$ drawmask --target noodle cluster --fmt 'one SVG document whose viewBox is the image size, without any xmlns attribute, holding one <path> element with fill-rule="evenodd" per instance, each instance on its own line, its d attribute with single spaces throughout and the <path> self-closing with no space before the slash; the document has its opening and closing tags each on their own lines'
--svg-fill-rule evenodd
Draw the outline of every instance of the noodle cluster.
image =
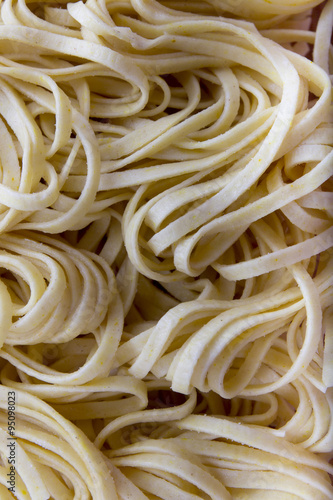
<svg viewBox="0 0 333 500">
<path fill-rule="evenodd" d="M 333 107 L 332 98 L 333 52 L 330 42 L 333 23 L 333 1 L 195 0 L 186 1 L 128 0 L 44 1 L 2 0 L 0 4 L 0 495 L 3 500 L 261 500 L 330 500 L 333 495 L 333 299 Z M 8 442 L 16 454 L 11 463 Z"/>
</svg>

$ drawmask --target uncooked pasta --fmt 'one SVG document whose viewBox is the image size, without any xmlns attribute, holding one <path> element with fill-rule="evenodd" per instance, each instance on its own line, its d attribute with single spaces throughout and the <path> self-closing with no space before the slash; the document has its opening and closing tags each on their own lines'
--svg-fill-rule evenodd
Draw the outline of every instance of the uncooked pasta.
<svg viewBox="0 0 333 500">
<path fill-rule="evenodd" d="M 1 0 L 0 7 L 0 498 L 6 500 L 329 500 L 333 498 L 333 258 L 333 153 L 332 52 L 333 1 L 195 0 L 119 0 L 53 1 Z"/>
</svg>

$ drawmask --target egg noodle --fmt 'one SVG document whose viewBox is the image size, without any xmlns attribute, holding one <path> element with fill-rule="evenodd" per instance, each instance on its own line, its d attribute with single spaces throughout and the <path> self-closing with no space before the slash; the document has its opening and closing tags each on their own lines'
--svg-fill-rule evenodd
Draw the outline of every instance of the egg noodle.
<svg viewBox="0 0 333 500">
<path fill-rule="evenodd" d="M 333 1 L 307 0 L 192 0 L 188 1 L 126 0 L 48 1 L 4 0 L 0 2 L 0 495 L 2 500 L 253 500 L 332 500 L 333 448 L 333 224 L 333 160 L 332 49 Z"/>
</svg>

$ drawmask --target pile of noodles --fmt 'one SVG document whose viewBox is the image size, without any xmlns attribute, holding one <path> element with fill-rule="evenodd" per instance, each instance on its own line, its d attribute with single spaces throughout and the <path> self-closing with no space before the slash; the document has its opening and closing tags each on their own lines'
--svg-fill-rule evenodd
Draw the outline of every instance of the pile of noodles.
<svg viewBox="0 0 333 500">
<path fill-rule="evenodd" d="M 333 0 L 270 0 L 193 0 L 187 1 L 127 0 L 47 1 L 4 0 L 0 4 L 0 498 L 6 500 L 268 500 L 330 500 L 333 496 L 333 327 L 333 156 L 332 51 Z"/>
</svg>

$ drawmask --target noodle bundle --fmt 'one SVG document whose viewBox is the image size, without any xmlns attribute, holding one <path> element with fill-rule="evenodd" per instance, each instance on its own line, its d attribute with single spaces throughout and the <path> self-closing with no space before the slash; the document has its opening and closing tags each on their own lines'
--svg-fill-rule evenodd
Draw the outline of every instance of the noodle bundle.
<svg viewBox="0 0 333 500">
<path fill-rule="evenodd" d="M 333 249 L 333 103 L 332 0 L 262 1 L 82 0 L 70 2 L 3 0 L 0 5 L 0 496 L 6 500 L 162 500 L 329 499 L 333 497 L 333 328 Z"/>
</svg>

